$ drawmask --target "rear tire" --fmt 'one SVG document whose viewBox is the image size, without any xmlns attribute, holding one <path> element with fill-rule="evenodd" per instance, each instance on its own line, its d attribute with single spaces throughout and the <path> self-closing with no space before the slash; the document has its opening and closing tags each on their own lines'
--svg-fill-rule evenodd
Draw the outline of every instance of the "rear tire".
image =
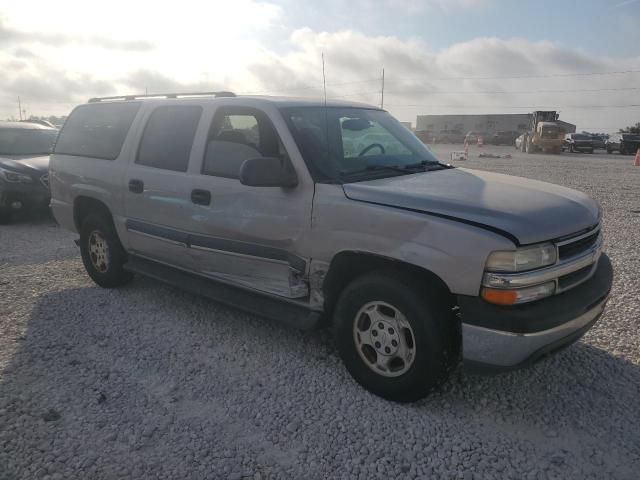
<svg viewBox="0 0 640 480">
<path fill-rule="evenodd" d="M 111 219 L 105 215 L 91 214 L 83 220 L 80 230 L 80 247 L 83 263 L 89 275 L 95 283 L 102 287 L 109 288 L 117 287 L 128 283 L 133 277 L 132 273 L 125 271 L 123 266 L 127 261 L 127 255 L 120 242 Z"/>
<path fill-rule="evenodd" d="M 457 325 L 457 319 L 436 287 L 429 289 L 433 293 L 425 299 L 425 288 L 429 287 L 413 276 L 392 272 L 376 272 L 359 277 L 346 287 L 340 296 L 334 312 L 334 329 L 337 348 L 348 371 L 357 382 L 372 393 L 389 400 L 400 402 L 410 402 L 423 398 L 446 379 L 459 360 L 461 342 Z"/>
</svg>

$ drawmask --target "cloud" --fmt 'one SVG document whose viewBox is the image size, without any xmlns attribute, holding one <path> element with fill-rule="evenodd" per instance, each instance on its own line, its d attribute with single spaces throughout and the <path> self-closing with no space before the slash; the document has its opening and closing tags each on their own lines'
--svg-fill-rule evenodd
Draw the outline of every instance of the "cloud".
<svg viewBox="0 0 640 480">
<path fill-rule="evenodd" d="M 94 46 L 102 48 L 129 51 L 148 51 L 154 48 L 153 44 L 147 41 L 141 40 L 118 40 L 107 37 L 92 35 L 84 35 L 74 36 L 63 33 L 30 32 L 8 27 L 0 19 L 0 45 L 29 44 L 44 44 L 50 46 L 59 47 L 71 44 L 81 44 Z"/>
<path fill-rule="evenodd" d="M 640 69 L 640 57 L 616 58 L 601 57 L 546 41 L 533 42 L 521 39 L 476 38 L 435 51 L 422 40 L 392 36 L 370 35 L 351 29 L 327 32 L 304 28 L 287 31 L 282 21 L 283 9 L 264 2 L 239 0 L 224 11 L 213 10 L 197 19 L 198 28 L 184 25 L 174 32 L 154 27 L 145 34 L 143 43 L 109 36 L 102 30 L 60 34 L 50 30 L 34 34 L 0 24 L 0 44 L 12 47 L 0 49 L 0 118 L 13 113 L 16 95 L 48 114 L 61 114 L 92 96 L 126 93 L 211 90 L 233 90 L 240 93 L 260 93 L 320 97 L 323 92 L 321 54 L 325 54 L 328 97 L 376 104 L 380 103 L 381 71 L 385 69 L 385 107 L 403 120 L 415 121 L 416 114 L 526 112 L 538 108 L 561 109 L 561 118 L 583 126 L 615 128 L 632 121 L 637 110 L 621 108 L 597 109 L 578 108 L 591 105 L 626 105 L 636 94 L 637 75 L 568 76 L 576 74 Z M 440 8 L 441 1 L 384 0 L 424 8 Z M 480 0 L 457 0 L 455 4 L 480 9 L 491 2 Z M 250 12 L 247 29 L 237 28 L 245 10 Z M 370 0 L 353 0 L 365 4 Z"/>
</svg>

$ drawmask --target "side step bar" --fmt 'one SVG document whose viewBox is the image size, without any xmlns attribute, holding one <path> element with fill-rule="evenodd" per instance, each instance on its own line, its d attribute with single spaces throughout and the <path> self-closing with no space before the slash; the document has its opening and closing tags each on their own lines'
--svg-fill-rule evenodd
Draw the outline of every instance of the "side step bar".
<svg viewBox="0 0 640 480">
<path fill-rule="evenodd" d="M 319 324 L 322 313 L 311 309 L 300 302 L 293 302 L 287 299 L 281 299 L 245 288 L 235 286 L 187 272 L 133 255 L 129 255 L 129 261 L 124 265 L 124 269 L 131 272 L 155 279 L 186 291 L 209 298 L 217 302 L 237 308 L 259 316 L 279 321 L 289 326 L 303 330 L 310 330 L 316 328 Z"/>
</svg>

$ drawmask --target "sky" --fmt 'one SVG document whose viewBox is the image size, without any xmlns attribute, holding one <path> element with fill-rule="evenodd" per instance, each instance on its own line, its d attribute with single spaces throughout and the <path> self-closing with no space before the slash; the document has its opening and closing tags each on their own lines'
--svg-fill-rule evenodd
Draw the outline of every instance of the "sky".
<svg viewBox="0 0 640 480">
<path fill-rule="evenodd" d="M 242 93 L 321 97 L 322 93 L 322 57 L 324 53 L 328 97 L 380 105 L 383 70 L 385 71 L 385 108 L 401 120 L 414 122 L 417 114 L 524 113 L 538 109 L 558 109 L 562 120 L 577 124 L 579 130 L 611 132 L 640 121 L 640 0 L 326 0 L 306 3 L 299 0 L 122 1 L 62 0 L 54 1 L 0 0 L 0 118 L 18 117 L 18 96 L 27 115 L 63 115 L 90 97 L 118 94 L 226 90 Z"/>
</svg>

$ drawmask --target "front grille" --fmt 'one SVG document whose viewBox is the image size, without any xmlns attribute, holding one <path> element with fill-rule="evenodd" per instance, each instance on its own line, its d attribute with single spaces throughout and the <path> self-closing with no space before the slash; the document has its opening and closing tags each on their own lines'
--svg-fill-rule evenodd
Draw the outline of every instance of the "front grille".
<svg viewBox="0 0 640 480">
<path fill-rule="evenodd" d="M 47 174 L 45 174 L 40 177 L 40 181 L 44 187 L 48 189 L 49 187 L 49 175 Z"/>
<path fill-rule="evenodd" d="M 563 276 L 558 279 L 558 290 L 561 291 L 565 290 L 583 281 L 588 278 L 594 265 L 589 265 L 578 270 Z"/>
<path fill-rule="evenodd" d="M 570 243 L 565 244 L 558 247 L 559 259 L 561 261 L 571 258 L 587 251 L 595 245 L 599 236 L 599 231 L 597 231 L 592 234 Z"/>
</svg>

